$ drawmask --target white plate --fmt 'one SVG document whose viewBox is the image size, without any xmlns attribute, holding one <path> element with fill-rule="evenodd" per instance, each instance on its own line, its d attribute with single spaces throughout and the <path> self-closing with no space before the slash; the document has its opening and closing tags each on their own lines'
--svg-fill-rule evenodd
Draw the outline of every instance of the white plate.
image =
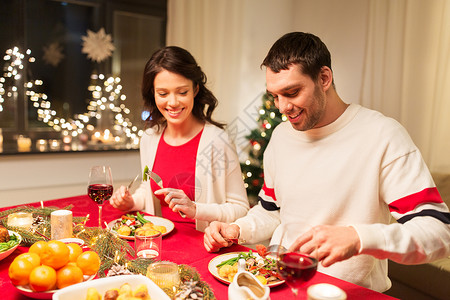
<svg viewBox="0 0 450 300">
<path fill-rule="evenodd" d="M 2 260 L 10 255 L 20 244 L 22 240 L 22 237 L 17 233 L 13 231 L 9 230 L 8 229 L 9 235 L 14 235 L 18 238 L 19 242 L 16 246 L 13 247 L 8 249 L 5 251 L 0 253 L 0 260 Z"/>
<path fill-rule="evenodd" d="M 28 285 L 25 286 L 15 286 L 16 289 L 22 294 L 28 297 L 35 299 L 52 299 L 53 295 L 60 290 L 53 290 L 41 292 L 36 292 L 32 291 Z M 84 282 L 82 283 L 86 283 L 92 281 L 95 276 L 96 275 L 87 276 L 89 275 L 84 275 Z"/>
<path fill-rule="evenodd" d="M 142 216 L 147 220 L 151 221 L 154 225 L 162 226 L 166 227 L 166 233 L 162 234 L 162 236 L 164 236 L 168 234 L 173 230 L 175 226 L 173 222 L 167 219 L 160 217 L 154 216 L 150 216 L 144 215 L 146 216 Z M 115 230 L 110 230 L 113 232 L 117 233 L 118 236 L 125 239 L 130 240 L 134 240 L 134 236 L 127 236 L 118 234 Z M 119 219 L 114 220 L 107 224 L 109 228 L 113 228 L 113 227 L 116 223 L 121 221 L 120 217 Z"/>
<path fill-rule="evenodd" d="M 215 278 L 224 283 L 228 284 L 232 283 L 230 281 L 220 276 L 218 273 L 217 265 L 218 265 L 222 262 L 238 256 L 239 253 L 242 253 L 240 252 L 231 252 L 229 253 L 223 254 L 216 257 L 211 260 L 208 265 L 208 269 L 209 271 Z M 285 282 L 284 280 L 273 283 L 267 284 L 268 287 L 274 287 L 282 284 Z M 252 253 L 256 256 L 258 256 L 259 255 L 255 252 Z"/>
<path fill-rule="evenodd" d="M 57 291 L 53 296 L 53 300 L 62 300 L 85 299 L 88 288 L 92 287 L 97 289 L 102 298 L 107 290 L 115 288 L 120 288 L 121 284 L 129 283 L 134 290 L 139 284 L 146 284 L 151 300 L 170 300 L 169 296 L 152 281 L 148 277 L 141 275 L 118 275 L 120 276 L 107 277 L 73 285 Z"/>
</svg>

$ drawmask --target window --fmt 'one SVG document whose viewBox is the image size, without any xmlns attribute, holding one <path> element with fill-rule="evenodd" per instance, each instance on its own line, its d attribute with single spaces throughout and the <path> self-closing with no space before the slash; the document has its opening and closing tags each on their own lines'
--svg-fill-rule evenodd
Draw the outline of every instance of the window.
<svg viewBox="0 0 450 300">
<path fill-rule="evenodd" d="M 142 128 L 140 82 L 144 65 L 153 52 L 165 44 L 165 32 L 167 4 L 165 0 L 66 1 L 46 0 L 3 0 L 0 15 L 0 45 L 2 69 L 0 80 L 0 124 L 3 143 L 0 154 L 23 152 L 72 151 L 123 149 L 136 148 L 136 136 Z M 93 38 L 104 37 L 101 49 Z M 100 97 L 93 91 L 95 87 L 102 89 Z M 90 45 L 94 45 L 89 53 L 82 52 Z M 17 139 L 22 140 L 24 147 L 20 148 Z M 82 39 L 88 37 L 89 41 Z"/>
</svg>

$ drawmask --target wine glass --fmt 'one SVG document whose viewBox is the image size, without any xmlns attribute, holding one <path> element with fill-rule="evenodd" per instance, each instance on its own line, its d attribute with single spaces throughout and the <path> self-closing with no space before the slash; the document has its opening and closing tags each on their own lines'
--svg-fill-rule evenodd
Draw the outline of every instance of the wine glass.
<svg viewBox="0 0 450 300">
<path fill-rule="evenodd" d="M 99 227 L 102 228 L 102 204 L 112 196 L 113 190 L 113 183 L 111 170 L 109 166 L 94 166 L 90 168 L 89 176 L 88 189 L 88 196 L 94 201 L 98 204 L 99 213 L 98 217 Z"/>
<path fill-rule="evenodd" d="M 280 225 L 281 233 L 280 231 L 281 237 L 277 252 L 277 268 L 279 273 L 291 289 L 295 297 L 297 297 L 300 288 L 304 287 L 305 283 L 312 279 L 316 273 L 318 264 L 316 247 L 317 248 L 314 238 L 314 232 L 306 223 L 285 223 Z M 302 253 L 300 249 L 293 251 L 288 250 L 297 238 L 307 231 L 309 232 L 311 240 L 305 245 L 309 249 Z"/>
</svg>

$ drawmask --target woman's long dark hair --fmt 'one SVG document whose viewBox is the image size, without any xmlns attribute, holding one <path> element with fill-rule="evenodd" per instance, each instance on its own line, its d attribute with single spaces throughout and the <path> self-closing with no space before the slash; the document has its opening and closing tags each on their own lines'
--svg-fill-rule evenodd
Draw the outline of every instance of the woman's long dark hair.
<svg viewBox="0 0 450 300">
<path fill-rule="evenodd" d="M 207 77 L 198 65 L 194 58 L 189 52 L 182 48 L 174 46 L 167 46 L 156 51 L 151 57 L 145 66 L 142 83 L 142 94 L 144 102 L 144 109 L 149 111 L 150 115 L 145 121 L 145 127 L 150 128 L 156 125 L 158 130 L 165 126 L 166 120 L 156 106 L 154 92 L 154 80 L 157 74 L 164 70 L 178 74 L 192 81 L 194 90 L 198 85 L 198 92 L 194 99 L 194 104 L 192 114 L 198 119 L 202 121 L 206 121 L 223 129 L 224 124 L 212 120 L 211 116 L 218 103 L 216 98 L 211 91 L 206 88 Z"/>
</svg>

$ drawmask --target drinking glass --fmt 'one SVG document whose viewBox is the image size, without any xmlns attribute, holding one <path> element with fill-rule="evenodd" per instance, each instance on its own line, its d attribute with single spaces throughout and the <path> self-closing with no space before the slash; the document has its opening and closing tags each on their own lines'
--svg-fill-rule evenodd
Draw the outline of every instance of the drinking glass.
<svg viewBox="0 0 450 300">
<path fill-rule="evenodd" d="M 155 260 L 161 260 L 162 240 L 162 236 L 161 232 L 155 230 L 155 232 L 151 235 L 145 235 L 135 234 L 135 248 L 136 258 L 147 258 Z"/>
<path fill-rule="evenodd" d="M 312 279 L 316 273 L 318 263 L 317 256 L 317 246 L 314 239 L 314 231 L 310 231 L 312 239 L 307 244 L 308 248 L 307 252 L 301 252 L 300 250 L 290 251 L 288 249 L 301 234 L 312 228 L 304 223 L 286 223 L 281 225 L 281 237 L 277 252 L 277 268 L 279 273 L 291 289 L 294 297 L 298 297 L 299 291 L 300 288 L 304 287 L 305 283 Z"/>
<path fill-rule="evenodd" d="M 90 168 L 89 176 L 88 189 L 88 194 L 91 199 L 97 203 L 99 213 L 98 217 L 99 227 L 102 228 L 102 207 L 103 203 L 111 197 L 113 192 L 113 183 L 111 170 L 109 166 L 94 166 Z"/>
</svg>

